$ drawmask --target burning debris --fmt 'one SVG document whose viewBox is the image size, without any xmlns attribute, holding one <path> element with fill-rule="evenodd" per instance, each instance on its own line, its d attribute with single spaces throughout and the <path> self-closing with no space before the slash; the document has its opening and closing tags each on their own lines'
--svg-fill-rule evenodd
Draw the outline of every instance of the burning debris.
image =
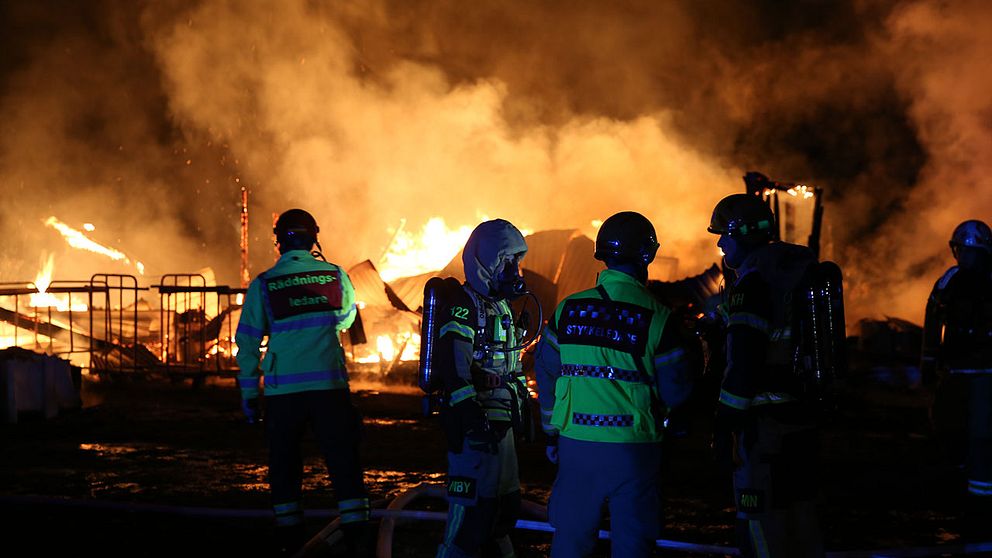
<svg viewBox="0 0 992 558">
<path fill-rule="evenodd" d="M 13 346 L 44 347 L 46 351 L 71 355 L 75 362 L 95 370 L 138 371 L 188 375 L 235 374 L 237 347 L 233 340 L 233 329 L 239 318 L 244 290 L 216 284 L 211 270 L 193 274 L 165 274 L 152 287 L 159 297 L 146 297 L 135 276 L 109 275 L 78 283 L 74 288 L 57 287 L 63 282 L 53 282 L 54 256 L 48 254 L 33 284 L 23 284 L 19 290 L 0 291 L 0 348 Z M 433 276 L 452 276 L 461 280 L 461 249 L 470 228 L 449 229 L 442 218 L 430 219 L 418 235 L 398 227 L 381 259 L 383 272 L 369 259 L 347 270 L 354 285 L 361 318 L 344 337 L 343 344 L 353 374 L 413 382 L 420 349 L 420 319 L 423 285 Z M 528 284 L 541 301 L 546 316 L 565 294 L 593 283 L 603 264 L 593 259 L 593 241 L 577 229 L 535 232 L 527 237 L 530 250 L 521 267 Z M 95 252 L 120 262 L 131 261 L 123 253 L 100 245 L 53 217 L 49 222 L 74 247 Z M 672 280 L 677 272 L 678 260 L 660 257 L 650 269 L 653 281 Z"/>
<path fill-rule="evenodd" d="M 52 215 L 44 221 L 45 225 L 58 231 L 71 247 L 96 253 L 107 257 L 115 261 L 120 261 L 128 265 L 132 265 L 132 259 L 122 252 L 118 250 L 101 245 L 84 234 L 62 222 Z M 134 261 L 133 264 L 138 273 L 144 275 L 144 264 L 139 261 Z M 86 230 L 92 232 L 96 228 L 91 224 L 88 223 L 83 226 Z"/>
</svg>

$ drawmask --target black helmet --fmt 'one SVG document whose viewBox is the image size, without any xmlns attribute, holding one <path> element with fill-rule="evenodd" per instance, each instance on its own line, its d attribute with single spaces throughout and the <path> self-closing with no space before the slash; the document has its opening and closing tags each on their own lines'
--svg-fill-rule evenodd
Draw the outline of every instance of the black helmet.
<svg viewBox="0 0 992 558">
<path fill-rule="evenodd" d="M 714 234 L 727 234 L 734 238 L 746 238 L 760 240 L 771 240 L 774 236 L 774 227 L 775 220 L 770 208 L 757 195 L 743 194 L 733 194 L 722 199 L 714 209 L 708 231 Z"/>
<path fill-rule="evenodd" d="M 654 227 L 648 219 L 637 212 L 625 211 L 616 214 L 608 218 L 599 229 L 596 240 L 594 257 L 598 260 L 604 261 L 608 258 L 648 265 L 652 262 L 659 247 Z"/>
<path fill-rule="evenodd" d="M 992 252 L 992 231 L 987 224 L 979 220 L 969 220 L 963 222 L 957 226 L 953 232 L 952 237 L 949 243 L 953 250 L 963 246 L 976 248 L 988 252 Z"/>
<path fill-rule="evenodd" d="M 319 228 L 313 216 L 305 210 L 299 209 L 291 209 L 286 211 L 279 216 L 273 229 L 279 244 L 288 249 L 309 249 L 317 240 L 317 235 Z"/>
</svg>

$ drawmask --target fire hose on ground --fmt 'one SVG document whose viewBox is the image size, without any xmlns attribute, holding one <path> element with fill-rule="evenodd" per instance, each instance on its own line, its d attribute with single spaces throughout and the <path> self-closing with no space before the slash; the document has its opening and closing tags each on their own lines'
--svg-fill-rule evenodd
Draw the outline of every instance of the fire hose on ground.
<svg viewBox="0 0 992 558">
<path fill-rule="evenodd" d="M 422 483 L 392 499 L 385 509 L 372 509 L 373 518 L 381 518 L 376 549 L 376 558 L 391 558 L 394 528 L 398 519 L 407 520 L 447 521 L 447 512 L 404 509 L 406 505 L 421 497 L 446 499 L 446 492 L 443 485 Z M 992 552 L 992 541 L 981 543 L 926 547 L 902 548 L 879 550 L 857 550 L 826 552 L 826 558 L 910 558 L 953 555 L 970 555 Z M 734 547 L 657 539 L 656 546 L 660 548 L 704 555 L 739 556 L 739 550 Z M 305 558 L 310 552 L 322 547 L 334 546 L 341 536 L 338 520 L 336 518 L 307 543 L 296 557 Z M 516 529 L 553 533 L 555 528 L 546 521 L 521 519 L 515 525 Z M 525 516 L 547 519 L 547 510 L 545 506 L 529 500 L 522 500 L 522 510 Z M 610 531 L 600 530 L 597 537 L 606 541 L 610 538 Z"/>
<path fill-rule="evenodd" d="M 0 507 L 15 506 L 59 507 L 87 510 L 155 514 L 194 518 L 231 519 L 271 519 L 272 509 L 210 508 L 197 507 L 38 496 L 0 496 Z M 379 532 L 380 544 L 384 536 L 389 543 L 388 552 L 377 556 L 387 558 L 391 556 L 393 529 L 396 520 L 421 520 L 443 522 L 448 514 L 438 511 L 408 510 L 402 508 L 418 497 L 444 495 L 440 485 L 421 484 L 395 498 L 387 504 L 385 500 L 378 500 L 372 505 L 387 507 L 372 509 L 372 517 L 390 521 L 387 533 Z M 932 556 L 963 555 L 975 555 L 992 552 L 992 541 L 978 543 L 872 550 L 850 550 L 826 552 L 826 558 L 920 558 Z M 315 509 L 306 511 L 307 517 L 333 517 L 332 521 L 305 545 L 298 556 L 307 556 L 311 553 L 334 545 L 341 537 L 336 509 Z M 705 555 L 740 555 L 736 548 L 659 539 L 656 543 L 658 547 Z M 515 528 L 532 531 L 553 532 L 554 528 L 545 521 L 518 520 Z M 544 506 L 524 500 L 525 511 L 540 518 L 539 510 L 544 510 Z M 600 539 L 609 539 L 609 531 L 600 530 Z"/>
</svg>

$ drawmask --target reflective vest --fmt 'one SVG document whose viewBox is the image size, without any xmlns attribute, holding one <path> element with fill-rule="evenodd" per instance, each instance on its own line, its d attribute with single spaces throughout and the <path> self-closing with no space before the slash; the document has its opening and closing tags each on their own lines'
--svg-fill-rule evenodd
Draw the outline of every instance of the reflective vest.
<svg viewBox="0 0 992 558">
<path fill-rule="evenodd" d="M 614 270 L 605 270 L 599 276 L 597 288 L 579 292 L 564 299 L 556 310 L 554 320 L 545 333 L 545 342 L 557 347 L 560 354 L 561 370 L 555 384 L 555 400 L 550 422 L 563 436 L 579 440 L 616 443 L 657 442 L 661 439 L 660 422 L 665 411 L 657 393 L 656 370 L 659 365 L 657 352 L 670 310 L 659 302 L 644 286 L 631 276 Z"/>
<path fill-rule="evenodd" d="M 238 381 L 243 399 L 257 397 L 259 393 L 259 375 L 264 376 L 264 391 L 269 396 L 315 390 L 347 389 L 348 383 L 343 352 L 338 339 L 338 331 L 348 329 L 354 320 L 356 313 L 354 288 L 346 272 L 336 265 L 318 260 L 305 250 L 294 250 L 284 253 L 274 266 L 254 279 L 250 284 L 246 294 L 236 334 L 238 349 L 237 359 L 240 370 Z M 265 357 L 261 357 L 260 344 L 267 335 L 268 341 Z"/>
</svg>

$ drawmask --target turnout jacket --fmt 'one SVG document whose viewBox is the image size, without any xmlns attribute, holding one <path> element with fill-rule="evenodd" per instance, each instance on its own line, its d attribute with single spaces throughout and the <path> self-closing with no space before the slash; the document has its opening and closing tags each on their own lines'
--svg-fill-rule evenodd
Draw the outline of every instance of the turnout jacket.
<svg viewBox="0 0 992 558">
<path fill-rule="evenodd" d="M 926 308 L 923 337 L 923 360 L 937 361 L 939 365 L 953 373 L 966 374 L 992 374 L 992 275 L 987 271 L 968 270 L 953 266 L 936 283 L 930 295 Z"/>
<path fill-rule="evenodd" d="M 471 234 L 463 250 L 462 259 L 466 280 L 463 285 L 452 288 L 438 308 L 438 339 L 435 351 L 436 372 L 442 378 L 445 402 L 439 411 L 442 424 L 448 438 L 449 448 L 453 453 L 461 453 L 464 435 L 493 432 L 498 434 L 511 426 L 520 423 L 527 395 L 518 351 L 508 351 L 518 344 L 518 335 L 508 301 L 483 295 L 495 292 L 496 277 L 502 264 L 509 258 L 521 259 L 528 249 L 522 234 L 508 221 L 497 219 L 481 223 Z"/>
<path fill-rule="evenodd" d="M 721 387 L 717 411 L 718 427 L 740 430 L 749 411 L 762 408 L 774 412 L 779 418 L 790 420 L 788 415 L 797 413 L 799 386 L 793 367 L 792 298 L 801 280 L 817 259 L 807 247 L 781 242 L 774 242 L 759 248 L 746 259 L 738 270 L 738 279 L 726 292 L 727 330 L 727 365 Z"/>
<path fill-rule="evenodd" d="M 476 408 L 489 421 L 511 421 L 520 416 L 526 395 L 519 351 L 506 351 L 518 344 L 516 327 L 512 320 L 512 313 L 508 301 L 488 299 L 470 291 L 472 287 L 464 285 L 439 307 L 439 338 L 437 348 L 437 371 L 442 377 L 448 408 L 460 405 Z M 485 385 L 486 377 L 499 384 L 492 386 Z"/>
<path fill-rule="evenodd" d="M 246 399 L 259 397 L 259 376 L 264 376 L 264 390 L 267 395 L 277 395 L 316 390 L 347 389 L 348 382 L 343 353 L 337 333 L 353 324 L 356 313 L 354 288 L 346 272 L 337 265 L 318 260 L 306 250 L 294 250 L 284 253 L 273 267 L 256 277 L 249 285 L 236 334 L 238 349 L 237 359 L 240 370 L 238 381 L 242 397 Z M 268 337 L 267 349 L 262 359 L 260 349 L 264 337 Z"/>
<path fill-rule="evenodd" d="M 661 425 L 668 411 L 684 402 L 691 391 L 690 364 L 675 320 L 670 320 L 671 312 L 643 284 L 625 273 L 607 269 L 599 274 L 596 288 L 575 293 L 562 301 L 545 329 L 537 351 L 535 367 L 544 432 L 550 435 L 558 434 L 577 440 L 617 443 L 650 443 L 661 441 Z"/>
</svg>

